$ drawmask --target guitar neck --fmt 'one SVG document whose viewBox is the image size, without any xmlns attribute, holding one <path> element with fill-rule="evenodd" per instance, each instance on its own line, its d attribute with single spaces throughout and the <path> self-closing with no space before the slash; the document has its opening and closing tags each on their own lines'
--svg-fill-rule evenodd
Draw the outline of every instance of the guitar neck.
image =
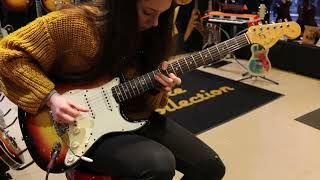
<svg viewBox="0 0 320 180">
<path fill-rule="evenodd" d="M 178 60 L 169 64 L 168 68 L 164 71 L 159 69 L 153 71 L 134 79 L 113 87 L 112 90 L 113 95 L 116 101 L 120 103 L 132 98 L 138 96 L 151 89 L 155 87 L 157 82 L 154 78 L 156 74 L 162 73 L 166 75 L 173 73 L 178 76 L 180 76 L 199 67 L 212 63 L 219 60 L 224 57 L 228 54 L 236 50 L 246 46 L 250 44 L 250 43 L 245 33 L 241 35 L 233 38 L 198 52 L 193 53 L 187 57 Z"/>
</svg>

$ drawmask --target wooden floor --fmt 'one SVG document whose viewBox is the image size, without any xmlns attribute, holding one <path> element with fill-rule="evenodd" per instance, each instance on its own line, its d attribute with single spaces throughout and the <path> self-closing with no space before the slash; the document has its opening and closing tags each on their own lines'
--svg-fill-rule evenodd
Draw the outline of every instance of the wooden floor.
<svg viewBox="0 0 320 180">
<path fill-rule="evenodd" d="M 314 128 L 296 121 L 295 118 L 320 108 L 320 81 L 303 76 L 275 69 L 272 69 L 267 77 L 280 83 L 278 86 L 262 79 L 250 79 L 242 82 L 262 88 L 280 93 L 285 95 L 276 100 L 217 127 L 203 133 L 198 136 L 211 146 L 220 156 L 224 162 L 226 167 L 226 174 L 223 180 L 316 180 L 320 179 L 320 131 Z M 241 79 L 241 75 L 246 71 L 233 60 L 232 63 L 217 69 L 210 68 L 200 69 L 202 70 L 236 80 Z M 22 171 L 9 171 L 15 180 L 34 180 L 45 179 L 45 174 L 35 165 L 32 166 Z M 17 123 L 10 130 L 10 134 L 16 136 L 18 143 L 21 147 L 26 147 L 21 140 L 21 136 Z M 61 180 L 65 179 L 63 174 L 56 175 L 51 173 L 49 180 Z M 178 172 L 173 180 L 178 180 L 182 175 Z M 26 162 L 30 160 L 29 155 L 25 155 Z M 241 61 L 243 65 L 247 61 Z M 254 101 L 254 99 L 248 99 L 248 101 Z M 8 106 L 10 102 L 5 102 Z M 14 112 L 9 114 L 13 116 Z"/>
</svg>

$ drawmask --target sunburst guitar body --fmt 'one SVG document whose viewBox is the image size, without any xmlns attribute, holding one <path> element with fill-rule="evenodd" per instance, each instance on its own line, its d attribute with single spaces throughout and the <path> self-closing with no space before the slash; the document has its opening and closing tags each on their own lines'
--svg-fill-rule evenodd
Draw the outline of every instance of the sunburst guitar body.
<svg viewBox="0 0 320 180">
<path fill-rule="evenodd" d="M 1 0 L 2 4 L 3 2 L 4 7 L 10 11 L 16 12 L 20 12 L 25 11 L 32 5 L 33 1 L 34 0 Z"/>
<path fill-rule="evenodd" d="M 258 44 L 255 44 L 251 45 L 251 52 L 252 54 L 249 60 L 248 65 L 248 71 L 251 75 L 258 76 L 262 76 L 268 73 L 271 69 L 271 65 L 270 61 L 268 57 L 268 52 L 269 50 Z"/>
<path fill-rule="evenodd" d="M 50 160 L 53 149 L 57 144 L 61 145 L 59 156 L 55 159 L 54 166 L 50 171 L 54 173 L 59 173 L 74 165 L 89 149 L 93 144 L 95 142 L 105 134 L 118 132 L 135 130 L 143 126 L 145 123 L 144 121 L 134 122 L 130 122 L 126 120 L 120 111 L 119 105 L 113 97 L 111 88 L 119 84 L 119 79 L 117 78 L 112 79 L 111 76 L 106 75 L 90 83 L 86 82 L 80 83 L 56 84 L 56 89 L 59 93 L 73 100 L 79 104 L 90 109 L 89 113 L 82 113 L 73 124 L 68 125 L 57 123 L 55 121 L 52 117 L 49 109 L 45 108 L 35 115 L 29 114 L 19 110 L 19 120 L 23 136 L 30 154 L 38 166 L 45 171 Z"/>
</svg>

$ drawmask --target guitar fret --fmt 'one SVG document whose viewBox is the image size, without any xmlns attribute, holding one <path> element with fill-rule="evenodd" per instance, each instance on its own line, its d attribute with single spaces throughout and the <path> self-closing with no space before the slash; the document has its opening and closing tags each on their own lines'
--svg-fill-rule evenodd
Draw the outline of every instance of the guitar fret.
<svg viewBox="0 0 320 180">
<path fill-rule="evenodd" d="M 174 74 L 177 74 L 173 66 L 172 67 L 172 63 L 170 63 L 171 69 L 173 70 Z"/>
<path fill-rule="evenodd" d="M 121 98 L 119 99 L 121 100 L 119 101 L 123 101 L 124 99 L 124 97 L 123 96 L 120 88 L 119 85 L 117 86 L 115 86 L 119 89 L 118 94 L 118 95 L 122 95 L 120 96 L 119 97 L 122 97 L 123 100 L 122 100 L 121 99 Z"/>
<path fill-rule="evenodd" d="M 244 34 L 245 37 L 248 44 L 250 44 L 251 43 L 246 34 Z"/>
<path fill-rule="evenodd" d="M 148 83 L 145 78 L 145 75 L 143 75 L 142 78 L 143 78 L 146 85 L 146 88 L 149 89 L 149 87 Z"/>
<path fill-rule="evenodd" d="M 202 62 L 204 59 L 202 55 L 200 51 L 199 54 L 201 58 Z"/>
<path fill-rule="evenodd" d="M 238 47 L 240 47 L 239 42 L 238 44 L 237 38 L 234 38 L 234 40 Z"/>
<path fill-rule="evenodd" d="M 181 72 L 181 74 L 185 74 L 184 73 L 181 65 L 178 60 L 177 62 L 180 68 Z"/>
<path fill-rule="evenodd" d="M 141 79 L 139 78 L 137 78 L 139 83 L 142 88 L 143 92 L 145 89 L 145 87 L 143 83 L 141 83 Z"/>
<path fill-rule="evenodd" d="M 169 75 L 169 73 L 168 69 L 164 70 L 166 71 L 167 75 Z"/>
<path fill-rule="evenodd" d="M 123 87 L 123 85 L 119 85 L 120 86 L 118 87 L 122 89 L 124 94 L 126 98 L 126 99 L 123 100 L 129 99 L 125 90 Z"/>
<path fill-rule="evenodd" d="M 192 58 L 188 57 L 184 59 L 188 60 L 187 61 L 189 65 L 192 65 L 192 67 L 196 67 L 195 66 L 192 60 Z M 193 68 L 193 69 L 194 69 L 195 68 Z"/>
<path fill-rule="evenodd" d="M 156 76 L 155 71 L 158 71 L 156 70 L 154 71 L 152 71 L 154 78 Z"/>
<path fill-rule="evenodd" d="M 189 70 L 190 72 L 191 70 L 189 66 L 188 61 L 187 62 L 186 58 L 183 58 Z"/>
<path fill-rule="evenodd" d="M 211 60 L 213 60 L 214 59 L 210 51 L 209 52 L 209 48 L 207 48 L 207 50 L 210 56 L 211 56 Z"/>
<path fill-rule="evenodd" d="M 135 97 L 136 95 L 136 94 L 132 85 L 130 81 L 129 83 L 130 87 L 131 87 L 132 91 L 134 94 Z"/>
<path fill-rule="evenodd" d="M 197 69 L 198 66 L 199 67 L 193 56 L 191 54 L 190 58 L 191 57 L 195 63 Z M 201 53 L 199 52 L 198 52 L 200 55 L 202 57 Z"/>
<path fill-rule="evenodd" d="M 135 85 L 133 87 L 137 89 L 138 93 L 139 95 L 140 93 L 140 92 L 139 88 L 136 83 L 136 80 L 133 80 L 133 81 Z"/>
<path fill-rule="evenodd" d="M 112 87 L 111 90 L 113 95 L 116 95 L 116 97 L 114 97 L 118 103 L 120 100 L 120 99 L 117 92 L 115 87 Z"/>
<path fill-rule="evenodd" d="M 147 73 L 148 76 L 152 86 L 155 87 L 154 82 L 153 84 L 152 78 L 151 78 L 149 73 Z M 153 71 L 152 70 L 152 72 L 153 72 Z"/>
<path fill-rule="evenodd" d="M 218 45 L 215 46 L 219 54 L 220 59 L 222 57 L 220 51 L 218 47 Z"/>
<path fill-rule="evenodd" d="M 226 41 L 224 41 L 225 47 L 225 48 L 227 51 L 228 52 L 229 52 L 229 48 L 227 44 L 226 45 Z"/>
<path fill-rule="evenodd" d="M 131 98 L 133 97 L 130 91 L 130 89 L 129 89 L 127 84 L 129 83 L 126 82 L 124 83 L 130 95 L 130 99 Z"/>
</svg>

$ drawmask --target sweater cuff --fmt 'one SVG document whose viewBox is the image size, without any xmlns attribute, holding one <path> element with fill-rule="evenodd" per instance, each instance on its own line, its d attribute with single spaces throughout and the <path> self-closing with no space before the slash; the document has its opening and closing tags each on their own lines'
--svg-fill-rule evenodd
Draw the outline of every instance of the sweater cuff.
<svg viewBox="0 0 320 180">
<path fill-rule="evenodd" d="M 42 102 L 40 108 L 43 108 L 47 103 L 51 97 L 53 95 L 57 93 L 58 93 L 54 88 L 45 98 Z"/>
</svg>

